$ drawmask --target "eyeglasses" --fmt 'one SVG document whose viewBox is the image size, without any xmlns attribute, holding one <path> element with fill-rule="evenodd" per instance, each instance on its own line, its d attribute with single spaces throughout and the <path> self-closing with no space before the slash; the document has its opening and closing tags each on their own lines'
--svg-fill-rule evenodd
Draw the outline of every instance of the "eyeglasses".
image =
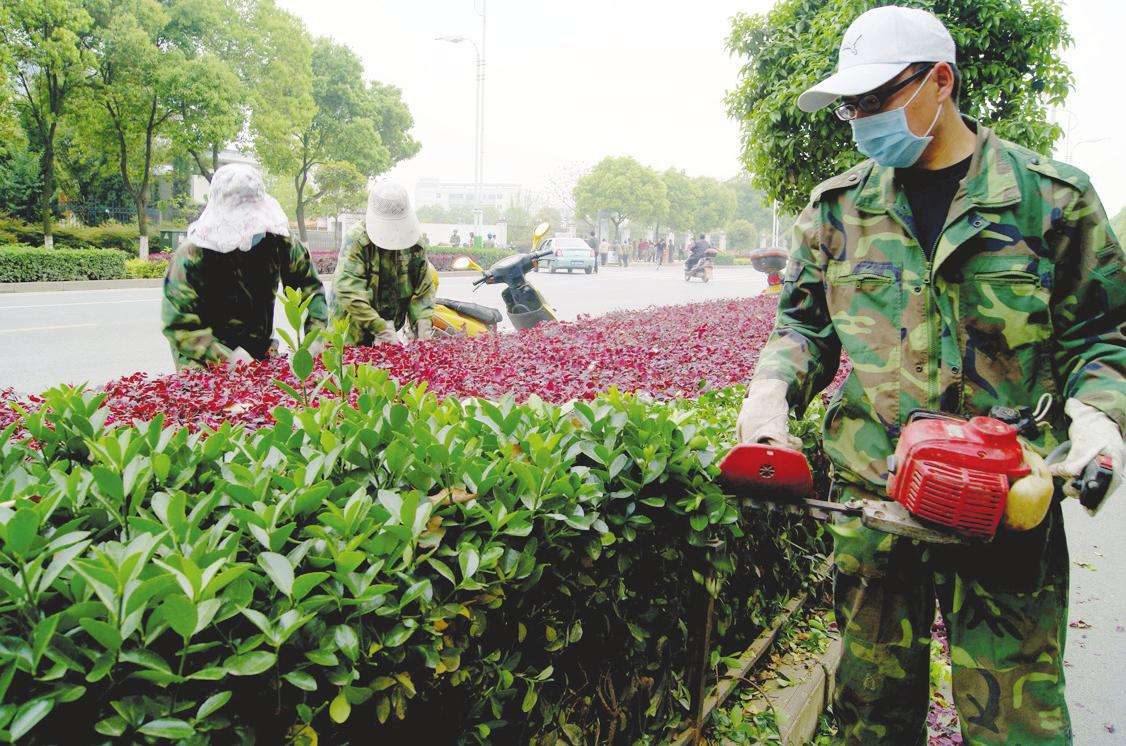
<svg viewBox="0 0 1126 746">
<path fill-rule="evenodd" d="M 880 111 L 891 96 L 913 81 L 925 75 L 935 65 L 928 65 L 891 87 L 880 91 L 869 92 L 855 99 L 845 101 L 833 111 L 841 121 L 851 121 L 855 119 L 861 114 L 874 114 Z"/>
</svg>

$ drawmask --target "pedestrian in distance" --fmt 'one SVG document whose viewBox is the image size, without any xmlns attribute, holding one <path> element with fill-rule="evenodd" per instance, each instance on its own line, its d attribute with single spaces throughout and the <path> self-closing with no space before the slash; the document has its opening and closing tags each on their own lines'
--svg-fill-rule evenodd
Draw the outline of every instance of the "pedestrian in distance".
<svg viewBox="0 0 1126 746">
<path fill-rule="evenodd" d="M 276 353 L 280 343 L 273 337 L 275 297 L 280 285 L 295 288 L 310 300 L 305 328 L 308 332 L 325 327 L 328 317 L 324 291 L 307 249 L 290 234 L 288 218 L 276 200 L 267 193 L 260 171 L 246 164 L 228 164 L 216 170 L 211 181 L 208 201 L 199 218 L 189 226 L 186 237 L 172 256 L 164 281 L 161 314 L 164 335 L 168 340 L 177 369 L 262 360 Z"/>
<path fill-rule="evenodd" d="M 381 181 L 371 187 L 365 221 L 352 232 L 341 251 L 334 283 L 332 316 L 347 321 L 346 341 L 352 345 L 396 344 L 400 342 L 398 331 L 407 325 L 417 339 L 424 340 L 431 338 L 436 289 L 424 246 L 420 245 L 421 229 L 405 189 L 394 181 Z"/>
<path fill-rule="evenodd" d="M 739 441 L 800 445 L 786 429 L 791 408 L 799 416 L 836 374 L 842 348 L 855 363 L 826 416 L 823 447 L 831 462 L 833 500 L 881 497 L 899 430 L 917 408 L 968 417 L 989 414 L 992 406 L 1031 407 L 1047 393 L 1057 400 L 1032 448 L 1043 453 L 1070 439 L 1068 456 L 1050 468 L 1057 477 L 1072 478 L 1100 454 L 1110 457 L 1119 486 L 1123 470 L 1122 428 L 1126 420 L 1126 260 L 1089 178 L 1080 170 L 1002 139 L 985 124 L 960 115 L 955 43 L 939 19 L 923 10 L 884 5 L 859 15 L 842 35 L 837 72 L 800 95 L 797 106 L 808 113 L 836 102 L 836 116 L 851 127 L 854 144 L 868 159 L 817 186 L 797 221 L 773 333 L 761 354 L 736 426 Z M 1024 533 L 1002 529 L 990 543 L 935 548 L 868 528 L 853 517 L 834 527 L 834 604 L 844 646 L 832 702 L 841 740 L 850 744 L 909 744 L 926 742 L 931 628 L 937 603 L 948 628 L 953 663 L 953 695 L 965 741 L 976 744 L 1068 744 L 1073 738 L 1063 684 L 1069 564 L 1060 503 L 1066 491 L 1057 480 L 1057 498 L 1040 526 Z"/>
</svg>

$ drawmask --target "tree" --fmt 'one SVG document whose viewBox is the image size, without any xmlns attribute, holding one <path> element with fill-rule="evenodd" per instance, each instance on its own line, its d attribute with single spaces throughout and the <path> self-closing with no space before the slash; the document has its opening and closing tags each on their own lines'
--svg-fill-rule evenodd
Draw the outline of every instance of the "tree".
<svg viewBox="0 0 1126 746">
<path fill-rule="evenodd" d="M 736 218 L 726 225 L 725 231 L 727 238 L 727 245 L 729 250 L 749 250 L 757 247 L 760 234 L 756 228 L 748 221 L 742 218 Z"/>
<path fill-rule="evenodd" d="M 735 211 L 736 203 L 734 191 L 726 184 L 710 177 L 697 177 L 693 180 L 698 198 L 698 203 L 693 222 L 694 229 L 701 232 L 707 232 L 719 230 L 728 222 Z"/>
<path fill-rule="evenodd" d="M 662 178 L 666 186 L 669 207 L 666 220 L 672 230 L 680 232 L 691 232 L 695 224 L 695 214 L 700 202 L 697 183 L 683 172 L 670 168 L 664 172 Z"/>
<path fill-rule="evenodd" d="M 52 227 L 53 207 L 56 192 L 55 147 L 57 131 L 76 91 L 88 81 L 90 67 L 93 20 L 83 0 L 9 0 L 0 15 L 0 31 L 7 49 L 3 57 L 8 77 L 17 92 L 16 105 L 23 121 L 39 152 L 40 163 L 39 216 L 42 222 L 45 246 L 53 245 Z"/>
<path fill-rule="evenodd" d="M 311 56 L 311 116 L 302 116 L 287 123 L 274 118 L 269 127 L 261 128 L 256 148 L 263 163 L 275 173 L 292 175 L 296 195 L 296 215 L 301 239 L 307 239 L 305 215 L 310 206 L 346 204 L 362 195 L 364 183 L 417 151 L 418 146 L 407 133 L 413 122 L 397 88 L 377 83 L 364 83 L 362 62 L 351 50 L 326 38 L 314 40 Z"/>
<path fill-rule="evenodd" d="M 728 114 L 741 121 L 742 159 L 758 188 L 792 212 L 801 211 L 814 185 L 862 160 L 851 143 L 849 127 L 837 120 L 829 107 L 811 115 L 799 111 L 795 105 L 799 93 L 834 71 L 839 44 L 848 22 L 865 10 L 885 3 L 869 0 L 781 0 L 765 15 L 736 14 L 727 43 L 729 50 L 745 59 L 736 88 L 727 95 Z M 1059 51 L 1071 42 L 1058 0 L 913 0 L 908 4 L 932 11 L 946 24 L 957 45 L 961 80 L 960 111 L 994 128 L 999 135 L 1046 154 L 1062 132 L 1048 119 L 1048 108 L 1065 100 L 1072 77 Z"/>
<path fill-rule="evenodd" d="M 147 213 L 154 167 L 166 153 L 160 152 L 174 131 L 181 128 L 210 129 L 209 122 L 226 120 L 236 103 L 229 92 L 237 90 L 238 80 L 227 66 L 203 48 L 180 21 L 187 12 L 182 6 L 194 5 L 198 0 L 174 0 L 166 5 L 154 0 L 114 0 L 104 6 L 96 59 L 97 84 L 95 95 L 103 114 L 91 127 L 91 134 L 115 152 L 122 181 L 136 208 L 142 258 L 148 256 Z"/>
<path fill-rule="evenodd" d="M 657 173 L 630 157 L 607 157 L 579 179 L 574 188 L 574 197 L 577 213 L 587 216 L 605 214 L 615 227 L 615 240 L 620 240 L 621 226 L 627 220 L 644 223 L 654 223 L 663 218 L 668 209 L 667 187 Z"/>
</svg>

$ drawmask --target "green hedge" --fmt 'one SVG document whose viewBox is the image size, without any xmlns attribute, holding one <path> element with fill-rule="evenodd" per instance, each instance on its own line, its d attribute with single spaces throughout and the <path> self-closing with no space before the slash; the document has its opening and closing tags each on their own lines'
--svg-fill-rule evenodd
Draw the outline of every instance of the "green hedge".
<svg viewBox="0 0 1126 746">
<path fill-rule="evenodd" d="M 721 253 L 714 256 L 714 264 L 717 266 L 731 266 L 735 265 L 735 257 L 730 254 Z"/>
<path fill-rule="evenodd" d="M 741 391 L 714 392 L 694 401 L 663 404 L 612 392 L 593 401 L 557 406 L 535 401 L 438 400 L 422 386 L 399 388 L 382 369 L 345 366 L 327 353 L 339 370 L 322 383 L 339 396 L 310 409 L 275 409 L 276 425 L 252 432 L 233 426 L 196 433 L 162 428 L 161 421 L 110 426 L 99 396 L 67 389 L 46 392 L 41 409 L 22 418 L 34 445 L 0 434 L 0 730 L 31 743 L 186 740 L 192 743 L 280 743 L 317 735 L 322 743 L 498 743 L 581 743 L 587 733 L 615 734 L 624 742 L 656 738 L 687 715 L 690 641 L 702 618 L 704 586 L 718 595 L 713 670 L 721 653 L 743 648 L 787 594 L 802 586 L 817 536 L 785 515 L 746 510 L 715 486 L 715 461 L 731 431 Z"/>
<path fill-rule="evenodd" d="M 120 279 L 126 277 L 125 257 L 120 251 L 105 249 L 58 249 L 48 250 L 23 246 L 0 246 L 0 283 L 75 280 L 97 280 Z"/>
<path fill-rule="evenodd" d="M 161 278 L 165 275 L 168 265 L 168 261 L 164 260 L 155 260 L 129 259 L 125 261 L 125 269 L 126 277 L 132 279 L 142 279 Z"/>
<path fill-rule="evenodd" d="M 53 225 L 54 247 L 80 249 L 92 248 L 115 249 L 131 256 L 137 256 L 139 243 L 138 239 L 139 233 L 136 226 L 114 223 L 106 223 L 98 226 L 80 226 L 60 224 Z M 43 238 L 41 225 L 28 223 L 9 217 L 0 217 L 0 244 L 7 243 L 35 246 L 42 246 Z"/>
</svg>

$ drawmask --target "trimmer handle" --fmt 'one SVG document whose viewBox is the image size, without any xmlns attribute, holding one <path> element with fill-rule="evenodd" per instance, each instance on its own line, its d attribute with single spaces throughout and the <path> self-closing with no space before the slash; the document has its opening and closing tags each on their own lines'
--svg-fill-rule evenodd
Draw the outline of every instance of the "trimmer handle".
<svg viewBox="0 0 1126 746">
<path fill-rule="evenodd" d="M 1080 475 L 1071 480 L 1071 486 L 1078 494 L 1081 505 L 1093 514 L 1098 511 L 1108 492 L 1113 476 L 1113 463 L 1110 457 L 1104 454 L 1099 454 L 1096 458 L 1089 462 Z M 1070 441 L 1065 441 L 1055 448 L 1045 460 L 1050 466 L 1065 457 L 1070 448 Z"/>
</svg>

